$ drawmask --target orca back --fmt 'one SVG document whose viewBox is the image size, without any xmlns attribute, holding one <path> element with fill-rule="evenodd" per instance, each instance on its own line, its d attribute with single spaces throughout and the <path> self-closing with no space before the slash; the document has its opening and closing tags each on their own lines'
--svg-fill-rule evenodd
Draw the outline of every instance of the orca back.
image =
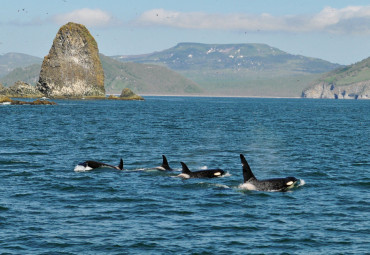
<svg viewBox="0 0 370 255">
<path fill-rule="evenodd" d="M 214 169 L 197 171 L 191 172 L 187 166 L 184 162 L 181 162 L 182 168 L 182 173 L 185 174 L 189 175 L 190 178 L 212 178 L 219 177 L 225 174 L 223 170 L 221 169 Z"/>
</svg>

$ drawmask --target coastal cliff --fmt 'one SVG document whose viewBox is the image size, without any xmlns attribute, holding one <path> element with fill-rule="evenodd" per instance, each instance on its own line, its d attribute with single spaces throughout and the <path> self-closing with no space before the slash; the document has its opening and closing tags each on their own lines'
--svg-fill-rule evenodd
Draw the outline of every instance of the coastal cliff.
<svg viewBox="0 0 370 255">
<path fill-rule="evenodd" d="M 60 28 L 54 40 L 48 55 L 44 58 L 41 69 L 38 83 L 36 88 L 48 97 L 55 98 L 60 98 L 105 97 L 104 80 L 104 72 L 100 61 L 97 43 L 85 26 L 70 22 Z"/>
<path fill-rule="evenodd" d="M 370 81 L 363 81 L 365 82 L 360 82 L 342 86 L 337 86 L 331 82 L 331 84 L 324 82 L 319 83 L 314 86 L 307 89 L 302 92 L 302 98 L 311 98 L 334 99 L 370 99 Z"/>
<path fill-rule="evenodd" d="M 322 76 L 315 82 L 309 87 L 303 91 L 301 96 L 304 98 L 317 98 L 340 99 L 370 99 L 370 58 L 367 58 L 359 62 L 348 66 L 342 67 L 327 73 Z"/>
</svg>

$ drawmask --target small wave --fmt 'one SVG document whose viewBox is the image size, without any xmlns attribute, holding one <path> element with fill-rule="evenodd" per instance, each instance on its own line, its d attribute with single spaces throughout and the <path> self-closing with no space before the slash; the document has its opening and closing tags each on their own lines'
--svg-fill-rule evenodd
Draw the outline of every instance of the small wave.
<svg viewBox="0 0 370 255">
<path fill-rule="evenodd" d="M 222 184 L 215 183 L 214 185 L 213 183 L 214 186 L 219 188 L 230 189 L 230 187 L 226 185 Z"/>
<path fill-rule="evenodd" d="M 228 177 L 233 176 L 228 172 L 227 172 L 223 175 L 219 177 Z"/>
<path fill-rule="evenodd" d="M 299 184 L 296 186 L 299 187 L 305 185 L 306 183 L 303 179 L 299 179 Z"/>
</svg>

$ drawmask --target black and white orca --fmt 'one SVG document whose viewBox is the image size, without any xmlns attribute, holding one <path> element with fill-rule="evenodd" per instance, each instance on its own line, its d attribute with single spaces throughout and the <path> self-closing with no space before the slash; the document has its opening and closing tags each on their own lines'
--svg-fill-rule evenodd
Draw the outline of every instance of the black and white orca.
<svg viewBox="0 0 370 255">
<path fill-rule="evenodd" d="M 213 178 L 222 176 L 226 173 L 221 169 L 213 169 L 197 171 L 191 172 L 187 166 L 184 162 L 180 162 L 182 166 L 182 174 L 179 175 L 179 177 L 188 178 Z"/>
<path fill-rule="evenodd" d="M 107 164 L 101 162 L 93 161 L 86 161 L 82 163 L 80 163 L 75 167 L 75 171 L 87 171 L 98 168 L 105 168 L 103 167 L 111 168 L 119 170 L 123 170 L 123 162 L 122 157 L 118 166 L 115 166 Z"/>
<path fill-rule="evenodd" d="M 277 178 L 261 180 L 257 180 L 257 179 L 252 172 L 243 154 L 240 154 L 241 161 L 243 168 L 244 185 L 243 183 L 241 187 L 248 189 L 248 190 L 271 191 L 286 191 L 291 188 L 297 183 L 298 179 L 294 178 L 296 177 Z"/>
<path fill-rule="evenodd" d="M 160 170 L 166 171 L 170 171 L 174 170 L 169 166 L 167 159 L 165 155 L 162 155 L 163 161 L 161 166 L 155 168 L 155 169 Z"/>
</svg>

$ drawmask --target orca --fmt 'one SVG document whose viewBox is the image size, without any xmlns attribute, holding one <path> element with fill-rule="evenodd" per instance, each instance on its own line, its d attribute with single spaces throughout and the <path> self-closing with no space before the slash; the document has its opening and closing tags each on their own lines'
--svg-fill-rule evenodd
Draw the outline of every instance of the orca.
<svg viewBox="0 0 370 255">
<path fill-rule="evenodd" d="M 165 155 L 162 155 L 163 161 L 161 166 L 154 168 L 158 170 L 169 171 L 173 171 L 173 170 L 169 165 L 167 159 Z"/>
<path fill-rule="evenodd" d="M 222 176 L 226 173 L 221 169 L 213 169 L 197 171 L 191 172 L 187 166 L 184 162 L 180 162 L 182 166 L 182 174 L 179 175 L 179 177 L 188 178 L 213 178 Z"/>
<path fill-rule="evenodd" d="M 115 169 L 119 170 L 123 170 L 123 162 L 122 157 L 118 166 L 115 166 L 107 164 L 101 162 L 93 161 L 86 161 L 82 163 L 80 163 L 76 166 L 75 171 L 82 170 L 78 167 L 84 167 L 84 169 L 83 170 L 86 171 L 102 167 L 106 167 Z"/>
<path fill-rule="evenodd" d="M 243 154 L 240 154 L 241 161 L 243 168 L 243 172 L 244 184 L 241 185 L 249 190 L 268 191 L 286 191 L 293 187 L 297 182 L 299 180 L 294 177 L 279 178 L 275 178 L 262 180 L 258 180 L 254 175 L 252 172 L 250 167 Z"/>
</svg>

